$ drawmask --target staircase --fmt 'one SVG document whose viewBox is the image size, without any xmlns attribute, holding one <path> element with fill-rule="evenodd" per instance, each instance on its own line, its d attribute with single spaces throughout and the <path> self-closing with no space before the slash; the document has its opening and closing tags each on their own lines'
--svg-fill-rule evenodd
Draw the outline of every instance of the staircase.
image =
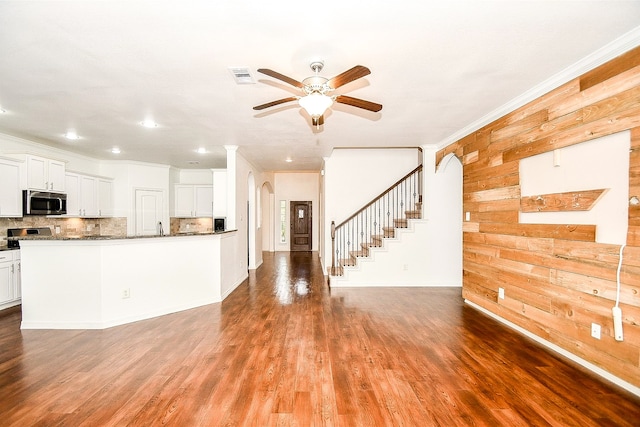
<svg viewBox="0 0 640 427">
<path fill-rule="evenodd" d="M 396 229 L 409 227 L 409 220 L 414 219 L 420 219 L 422 211 L 422 196 L 421 192 L 422 174 L 422 164 L 402 178 L 347 219 L 337 226 L 332 221 L 332 257 L 331 276 L 343 276 L 345 267 L 355 267 L 359 258 L 369 257 L 372 248 L 383 247 L 385 239 L 396 237 Z"/>
</svg>

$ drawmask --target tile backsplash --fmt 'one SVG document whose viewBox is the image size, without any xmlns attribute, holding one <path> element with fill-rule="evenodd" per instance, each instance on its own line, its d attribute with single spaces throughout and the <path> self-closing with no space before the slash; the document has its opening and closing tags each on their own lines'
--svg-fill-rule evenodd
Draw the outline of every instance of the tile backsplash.
<svg viewBox="0 0 640 427">
<path fill-rule="evenodd" d="M 170 233 L 173 235 L 181 233 L 186 233 L 209 232 L 213 231 L 213 219 L 209 217 L 203 218 L 182 218 L 170 217 Z"/>
<path fill-rule="evenodd" d="M 94 236 L 98 235 L 113 236 L 126 236 L 127 232 L 127 217 L 101 218 L 71 218 L 57 217 L 34 215 L 36 216 L 26 216 L 22 218 L 0 218 L 0 246 L 7 246 L 7 229 L 12 228 L 35 228 L 48 227 L 52 230 L 52 234 L 62 236 Z"/>
</svg>

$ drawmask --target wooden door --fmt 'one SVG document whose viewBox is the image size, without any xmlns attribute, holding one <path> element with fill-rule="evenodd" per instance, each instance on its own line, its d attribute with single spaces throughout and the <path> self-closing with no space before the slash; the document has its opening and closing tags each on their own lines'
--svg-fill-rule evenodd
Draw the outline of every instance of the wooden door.
<svg viewBox="0 0 640 427">
<path fill-rule="evenodd" d="M 290 251 L 312 251 L 312 201 L 292 201 L 290 204 L 290 224 L 291 229 L 290 238 Z"/>
</svg>

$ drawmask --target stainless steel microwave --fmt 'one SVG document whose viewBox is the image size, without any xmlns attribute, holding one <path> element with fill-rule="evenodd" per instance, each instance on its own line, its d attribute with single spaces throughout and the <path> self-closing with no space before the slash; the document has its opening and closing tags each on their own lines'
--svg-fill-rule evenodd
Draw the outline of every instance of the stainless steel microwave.
<svg viewBox="0 0 640 427">
<path fill-rule="evenodd" d="M 23 215 L 63 215 L 67 213 L 67 195 L 63 193 L 29 190 L 23 190 Z"/>
</svg>

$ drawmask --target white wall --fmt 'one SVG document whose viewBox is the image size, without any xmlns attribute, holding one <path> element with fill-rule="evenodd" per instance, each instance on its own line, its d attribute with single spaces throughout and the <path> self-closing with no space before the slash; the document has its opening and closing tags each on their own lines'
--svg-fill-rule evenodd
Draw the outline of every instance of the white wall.
<svg viewBox="0 0 640 427">
<path fill-rule="evenodd" d="M 253 175 L 253 184 L 251 190 L 253 194 L 251 198 L 255 199 L 255 195 L 258 190 L 258 183 L 264 182 L 265 176 L 262 171 L 247 161 L 241 154 L 236 152 L 235 155 L 235 167 L 229 164 L 229 158 L 228 156 L 227 171 L 235 170 L 235 180 L 236 184 L 235 199 L 235 222 L 237 231 L 237 240 L 233 259 L 234 267 L 238 269 L 237 274 L 247 278 L 249 268 L 253 269 L 259 267 L 263 261 L 262 254 L 261 239 L 258 235 L 260 231 L 256 229 L 257 219 L 252 220 L 254 237 L 252 241 L 253 246 L 251 255 L 254 265 L 249 266 L 248 263 L 249 248 L 248 243 L 249 239 L 248 232 L 247 204 L 249 200 L 249 176 Z M 254 216 L 258 209 L 253 209 Z M 232 219 L 228 217 L 228 222 Z"/>
<path fill-rule="evenodd" d="M 289 210 L 291 201 L 312 201 L 312 250 L 317 252 L 319 237 L 319 196 L 320 174 L 316 172 L 293 172 L 289 173 L 275 173 L 275 192 L 276 214 L 274 220 L 275 232 L 275 251 L 290 251 L 290 235 L 289 237 L 290 225 Z M 286 200 L 287 227 L 285 244 L 280 242 L 280 200 Z"/>
<path fill-rule="evenodd" d="M 211 169 L 181 169 L 179 172 L 179 184 L 190 184 L 213 185 L 213 173 Z"/>
<path fill-rule="evenodd" d="M 262 250 L 273 252 L 275 249 L 275 238 L 274 229 L 275 223 L 274 219 L 275 213 L 275 195 L 273 191 L 273 187 L 270 181 L 266 181 L 260 186 L 261 198 L 261 215 L 260 224 L 261 246 Z"/>
<path fill-rule="evenodd" d="M 424 267 L 428 272 L 428 283 L 449 286 L 462 286 L 462 277 L 463 235 L 462 231 L 463 209 L 463 168 L 461 162 L 452 154 L 443 159 L 434 173 L 436 148 L 424 147 L 424 172 L 423 216 L 428 222 L 428 228 L 425 236 L 428 245 L 424 255 Z"/>
<path fill-rule="evenodd" d="M 324 246 L 322 259 L 323 269 L 327 272 L 331 262 L 331 220 L 338 224 L 347 218 L 420 164 L 419 151 L 415 148 L 410 149 L 337 149 L 332 152 L 331 156 L 325 159 L 324 172 L 324 221 L 323 230 Z"/>
<path fill-rule="evenodd" d="M 410 220 L 408 229 L 396 229 L 395 237 L 384 239 L 383 248 L 371 248 L 371 257 L 359 258 L 355 267 L 345 267 L 345 276 L 332 278 L 331 287 L 356 286 L 428 286 L 432 287 L 447 286 L 462 287 L 462 163 L 452 155 L 444 158 L 436 172 L 435 165 L 436 147 L 423 147 L 423 219 Z M 332 261 L 328 258 L 328 265 Z"/>
<path fill-rule="evenodd" d="M 554 152 L 548 152 L 520 160 L 520 181 L 522 197 L 585 190 L 608 189 L 590 211 L 520 213 L 520 223 L 557 224 L 596 224 L 596 242 L 622 245 L 626 242 L 628 218 L 630 131 L 625 131 L 556 150 L 557 166 L 554 166 Z"/>
</svg>

